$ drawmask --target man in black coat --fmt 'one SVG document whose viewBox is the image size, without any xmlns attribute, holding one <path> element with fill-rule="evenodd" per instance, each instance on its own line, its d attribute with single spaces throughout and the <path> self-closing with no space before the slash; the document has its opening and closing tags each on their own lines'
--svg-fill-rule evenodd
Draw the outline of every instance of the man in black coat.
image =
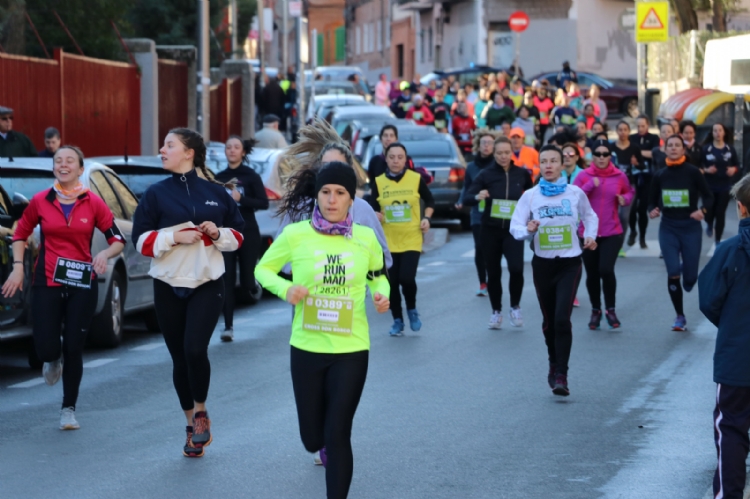
<svg viewBox="0 0 750 499">
<path fill-rule="evenodd" d="M 13 109 L 0 106 L 0 157 L 6 158 L 11 157 L 38 157 L 38 153 L 29 137 L 22 133 L 12 130 L 14 117 Z"/>
<path fill-rule="evenodd" d="M 263 109 L 262 107 L 263 114 L 273 114 L 277 116 L 285 116 L 285 103 L 286 97 L 284 92 L 279 83 L 278 78 L 274 77 L 270 78 L 263 90 L 261 98 Z M 279 130 L 286 131 L 286 125 L 285 120 L 282 120 L 279 125 Z"/>
</svg>

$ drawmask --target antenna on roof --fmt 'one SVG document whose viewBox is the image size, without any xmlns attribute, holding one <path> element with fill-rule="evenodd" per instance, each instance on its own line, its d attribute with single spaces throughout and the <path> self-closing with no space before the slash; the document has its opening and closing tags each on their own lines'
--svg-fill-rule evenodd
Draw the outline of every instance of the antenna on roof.
<svg viewBox="0 0 750 499">
<path fill-rule="evenodd" d="M 128 161 L 128 136 L 129 124 L 129 120 L 126 120 L 125 134 L 124 155 L 124 161 L 127 165 Z"/>
</svg>

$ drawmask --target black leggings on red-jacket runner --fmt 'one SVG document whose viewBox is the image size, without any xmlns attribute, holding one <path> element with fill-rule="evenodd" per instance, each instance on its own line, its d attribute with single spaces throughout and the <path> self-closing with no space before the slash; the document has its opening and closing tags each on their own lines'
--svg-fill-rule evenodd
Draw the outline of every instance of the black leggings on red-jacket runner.
<svg viewBox="0 0 750 499">
<path fill-rule="evenodd" d="M 76 406 L 83 369 L 82 353 L 97 303 L 98 293 L 98 283 L 94 278 L 90 289 L 85 289 L 66 286 L 34 286 L 32 294 L 32 312 L 34 316 L 33 330 L 34 342 L 39 359 L 44 362 L 53 362 L 63 357 L 63 397 L 62 408 Z M 62 332 L 62 342 L 59 340 Z"/>
<path fill-rule="evenodd" d="M 154 278 L 154 300 L 158 321 L 168 349 L 173 361 L 173 381 L 182 409 L 186 411 L 194 408 L 194 402 L 204 403 L 207 397 L 210 381 L 211 370 L 207 352 L 208 346 L 222 310 L 224 298 L 224 280 L 220 278 L 214 281 L 209 281 L 192 290 L 185 288 L 176 288 L 190 294 L 186 297 L 180 297 L 171 285 Z"/>
</svg>

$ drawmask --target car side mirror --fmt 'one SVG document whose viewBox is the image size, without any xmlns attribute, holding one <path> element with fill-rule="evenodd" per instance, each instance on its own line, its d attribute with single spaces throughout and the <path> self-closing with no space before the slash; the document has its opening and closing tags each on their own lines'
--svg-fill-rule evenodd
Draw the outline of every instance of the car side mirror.
<svg viewBox="0 0 750 499">
<path fill-rule="evenodd" d="M 24 211 L 29 204 L 29 200 L 24 196 L 16 191 L 13 196 L 12 202 L 13 206 L 11 210 L 11 214 L 15 221 L 21 218 Z"/>
</svg>

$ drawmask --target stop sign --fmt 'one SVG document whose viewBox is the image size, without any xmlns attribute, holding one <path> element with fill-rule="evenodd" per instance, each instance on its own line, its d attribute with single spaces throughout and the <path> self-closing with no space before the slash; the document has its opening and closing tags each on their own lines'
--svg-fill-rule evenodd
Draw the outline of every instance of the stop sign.
<svg viewBox="0 0 750 499">
<path fill-rule="evenodd" d="M 530 21 L 528 16 L 525 12 L 521 11 L 517 11 L 510 15 L 509 22 L 509 26 L 512 31 L 518 32 L 522 32 L 526 30 L 528 26 Z"/>
</svg>

